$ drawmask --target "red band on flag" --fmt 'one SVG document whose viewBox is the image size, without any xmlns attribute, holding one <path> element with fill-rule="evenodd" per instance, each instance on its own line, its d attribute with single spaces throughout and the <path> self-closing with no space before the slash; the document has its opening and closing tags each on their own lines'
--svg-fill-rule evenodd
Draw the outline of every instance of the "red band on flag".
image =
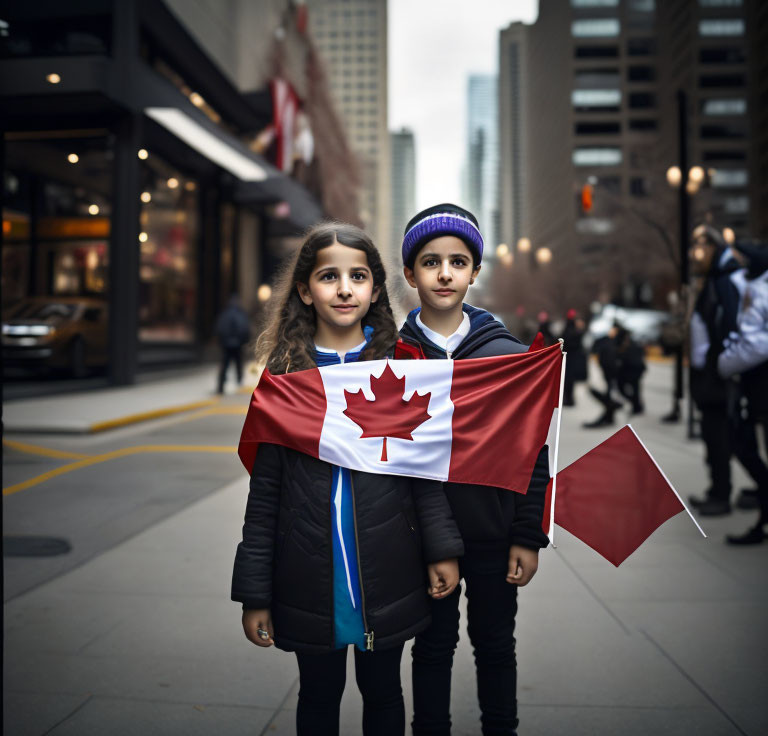
<svg viewBox="0 0 768 736">
<path fill-rule="evenodd" d="M 321 376 L 316 368 L 273 377 L 266 368 L 252 396 L 239 444 L 238 453 L 247 471 L 251 473 L 259 444 L 265 442 L 289 447 L 317 458 L 320 437 L 326 412 L 326 398 Z"/>
<path fill-rule="evenodd" d="M 454 361 L 451 399 L 454 405 L 452 424 L 453 438 L 448 481 L 477 484 L 502 487 L 526 494 L 539 451 L 545 444 L 554 409 L 558 406 L 562 352 L 559 344 L 538 351 L 504 356 Z"/>
</svg>

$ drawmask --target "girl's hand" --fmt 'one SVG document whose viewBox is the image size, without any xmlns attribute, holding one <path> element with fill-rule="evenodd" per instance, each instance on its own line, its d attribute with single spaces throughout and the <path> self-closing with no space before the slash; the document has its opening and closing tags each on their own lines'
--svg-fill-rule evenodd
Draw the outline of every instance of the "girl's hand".
<svg viewBox="0 0 768 736">
<path fill-rule="evenodd" d="M 450 559 L 428 564 L 428 574 L 430 586 L 428 590 L 429 595 L 436 599 L 444 598 L 451 594 L 459 583 L 459 571 L 457 558 Z"/>
<path fill-rule="evenodd" d="M 506 578 L 506 582 L 520 586 L 526 585 L 532 578 L 536 572 L 538 567 L 538 551 L 527 548 L 522 546 L 512 545 L 509 550 L 508 571 Z"/>
<path fill-rule="evenodd" d="M 253 643 L 261 647 L 268 647 L 274 644 L 273 638 L 274 634 L 271 619 L 270 609 L 248 609 L 243 611 L 242 618 L 242 623 L 246 638 Z"/>
</svg>

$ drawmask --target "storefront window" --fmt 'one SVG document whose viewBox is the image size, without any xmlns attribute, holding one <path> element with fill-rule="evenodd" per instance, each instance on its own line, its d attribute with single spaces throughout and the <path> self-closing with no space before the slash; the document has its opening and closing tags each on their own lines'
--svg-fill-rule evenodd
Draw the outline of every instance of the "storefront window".
<svg viewBox="0 0 768 736">
<path fill-rule="evenodd" d="M 26 298 L 62 296 L 106 298 L 111 206 L 111 154 L 107 137 L 78 137 L 76 131 L 64 131 L 56 137 L 10 137 L 6 142 L 7 166 L 4 178 L 2 273 L 2 302 L 4 312 Z"/>
<path fill-rule="evenodd" d="M 139 245 L 140 251 L 140 278 L 139 339 L 146 343 L 192 343 L 195 339 L 197 288 L 198 198 L 197 182 L 186 177 L 152 153 L 142 165 L 142 183 Z"/>
</svg>

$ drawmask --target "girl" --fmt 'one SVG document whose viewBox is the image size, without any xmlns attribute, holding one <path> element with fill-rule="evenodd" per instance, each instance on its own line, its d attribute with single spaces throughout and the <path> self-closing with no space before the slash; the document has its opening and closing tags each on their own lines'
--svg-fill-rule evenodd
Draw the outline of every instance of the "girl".
<svg viewBox="0 0 768 736">
<path fill-rule="evenodd" d="M 243 626 L 247 639 L 259 646 L 272 646 L 296 652 L 300 676 L 297 734 L 338 734 L 340 702 L 345 682 L 347 645 L 354 645 L 357 683 L 363 698 L 363 732 L 366 736 L 403 734 L 405 717 L 400 680 L 400 662 L 404 642 L 429 625 L 429 602 L 425 589 L 436 599 L 450 595 L 458 582 L 457 556 L 463 554 L 463 545 L 439 482 L 371 474 L 341 468 L 278 445 L 262 444 L 254 463 L 243 531 L 234 566 L 232 599 L 243 603 Z M 390 354 L 397 339 L 380 255 L 364 231 L 350 225 L 329 222 L 311 230 L 276 293 L 273 318 L 256 346 L 272 374 L 364 359 L 380 359 Z"/>
</svg>

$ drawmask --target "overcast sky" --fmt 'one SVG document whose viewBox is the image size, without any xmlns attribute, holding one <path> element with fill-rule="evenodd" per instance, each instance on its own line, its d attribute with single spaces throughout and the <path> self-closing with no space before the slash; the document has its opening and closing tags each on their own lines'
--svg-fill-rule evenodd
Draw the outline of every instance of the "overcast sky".
<svg viewBox="0 0 768 736">
<path fill-rule="evenodd" d="M 407 127 L 415 133 L 417 165 L 417 209 L 445 201 L 460 202 L 460 173 L 466 150 L 466 93 L 468 76 L 473 73 L 496 73 L 498 65 L 498 31 L 514 21 L 534 22 L 537 14 L 539 0 L 389 0 L 389 130 Z"/>
</svg>

